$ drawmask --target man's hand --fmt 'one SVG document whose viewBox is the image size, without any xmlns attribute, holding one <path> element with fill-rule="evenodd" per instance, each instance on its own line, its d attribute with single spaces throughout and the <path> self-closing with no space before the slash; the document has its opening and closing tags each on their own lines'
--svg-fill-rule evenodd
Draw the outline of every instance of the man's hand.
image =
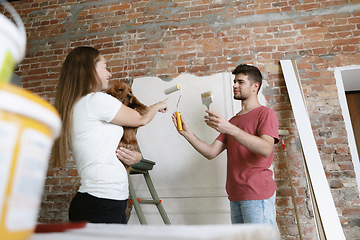
<svg viewBox="0 0 360 240">
<path fill-rule="evenodd" d="M 197 137 L 191 130 L 189 126 L 182 116 L 181 114 L 181 118 L 183 129 L 182 131 L 178 131 L 197 151 L 205 157 L 210 160 L 214 158 L 218 155 L 225 149 L 225 145 L 221 142 L 216 140 L 210 145 L 204 142 Z M 173 112 L 172 119 L 172 120 L 176 129 L 178 129 L 177 122 L 176 114 L 174 113 Z"/>
<path fill-rule="evenodd" d="M 182 129 L 184 130 L 180 131 L 179 132 L 178 127 L 177 118 L 175 113 L 173 113 L 172 116 L 172 120 L 174 125 L 180 134 L 186 138 L 190 136 L 191 134 L 192 136 L 192 132 L 189 126 L 182 116 L 181 114 L 180 117 L 182 125 Z"/>
<path fill-rule="evenodd" d="M 206 110 L 206 112 L 210 115 L 206 115 L 204 118 L 206 119 L 205 122 L 208 126 L 212 128 L 221 133 L 228 134 L 229 134 L 233 131 L 235 126 L 232 124 L 222 116 L 219 114 L 215 112 L 210 110 Z"/>
<path fill-rule="evenodd" d="M 210 116 L 205 116 L 205 123 L 210 127 L 221 133 L 230 135 L 233 139 L 253 153 L 260 155 L 264 157 L 268 157 L 272 152 L 274 148 L 274 139 L 270 136 L 267 135 L 257 136 L 250 134 L 232 124 L 223 117 L 217 113 L 213 111 L 206 110 L 206 112 L 210 114 Z"/>
</svg>

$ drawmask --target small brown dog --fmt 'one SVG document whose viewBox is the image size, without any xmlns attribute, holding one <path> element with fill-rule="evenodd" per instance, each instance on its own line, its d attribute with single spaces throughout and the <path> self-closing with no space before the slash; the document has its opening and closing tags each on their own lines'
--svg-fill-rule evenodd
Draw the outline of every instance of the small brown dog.
<svg viewBox="0 0 360 240">
<path fill-rule="evenodd" d="M 106 93 L 111 95 L 116 98 L 120 101 L 125 105 L 137 111 L 142 115 L 146 114 L 148 110 L 148 107 L 140 102 L 133 94 L 130 85 L 124 82 L 120 82 L 109 88 Z M 123 136 L 119 143 L 118 148 L 123 147 L 132 150 L 137 150 L 137 142 L 136 135 L 137 127 L 123 127 L 124 131 Z M 130 171 L 131 167 L 125 164 L 124 164 L 127 170 Z"/>
</svg>

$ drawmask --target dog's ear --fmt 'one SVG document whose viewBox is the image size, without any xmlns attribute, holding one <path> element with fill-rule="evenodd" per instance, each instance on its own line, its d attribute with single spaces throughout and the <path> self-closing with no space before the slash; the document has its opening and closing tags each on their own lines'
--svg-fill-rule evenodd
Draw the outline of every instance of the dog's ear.
<svg viewBox="0 0 360 240">
<path fill-rule="evenodd" d="M 132 101 L 132 105 L 131 107 L 137 111 L 142 115 L 146 113 L 147 113 L 148 109 L 148 107 L 140 102 L 134 95 Z"/>
<path fill-rule="evenodd" d="M 138 107 L 139 106 L 144 106 L 144 104 L 142 104 L 133 94 L 132 96 L 132 102 L 131 107 L 134 108 Z"/>
<path fill-rule="evenodd" d="M 111 90 L 112 92 L 113 87 L 111 87 L 107 89 L 106 92 L 106 93 L 111 95 Z"/>
<path fill-rule="evenodd" d="M 115 87 L 113 87 L 109 88 L 106 92 L 106 93 L 111 95 L 115 97 L 116 96 L 116 92 Z"/>
</svg>

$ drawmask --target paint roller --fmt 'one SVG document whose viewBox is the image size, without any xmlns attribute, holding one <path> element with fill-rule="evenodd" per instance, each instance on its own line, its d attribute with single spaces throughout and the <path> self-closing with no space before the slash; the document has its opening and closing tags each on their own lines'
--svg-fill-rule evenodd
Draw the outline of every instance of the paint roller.
<svg viewBox="0 0 360 240">
<path fill-rule="evenodd" d="M 182 94 L 182 88 L 181 84 L 178 84 L 176 85 L 164 90 L 164 93 L 167 95 L 179 90 L 180 90 L 180 94 L 176 107 L 176 112 L 175 112 L 177 119 L 178 130 L 181 131 L 183 130 L 180 116 L 181 116 L 181 112 L 178 111 L 178 107 Z"/>
</svg>

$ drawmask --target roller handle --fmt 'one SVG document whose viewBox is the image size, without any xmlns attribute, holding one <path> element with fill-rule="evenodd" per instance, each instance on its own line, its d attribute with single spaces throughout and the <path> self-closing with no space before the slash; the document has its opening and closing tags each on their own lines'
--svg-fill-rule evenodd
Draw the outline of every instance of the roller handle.
<svg viewBox="0 0 360 240">
<path fill-rule="evenodd" d="M 182 125 L 181 119 L 180 115 L 181 117 L 181 112 L 175 112 L 177 120 L 178 130 L 181 131 L 183 130 Z"/>
</svg>

